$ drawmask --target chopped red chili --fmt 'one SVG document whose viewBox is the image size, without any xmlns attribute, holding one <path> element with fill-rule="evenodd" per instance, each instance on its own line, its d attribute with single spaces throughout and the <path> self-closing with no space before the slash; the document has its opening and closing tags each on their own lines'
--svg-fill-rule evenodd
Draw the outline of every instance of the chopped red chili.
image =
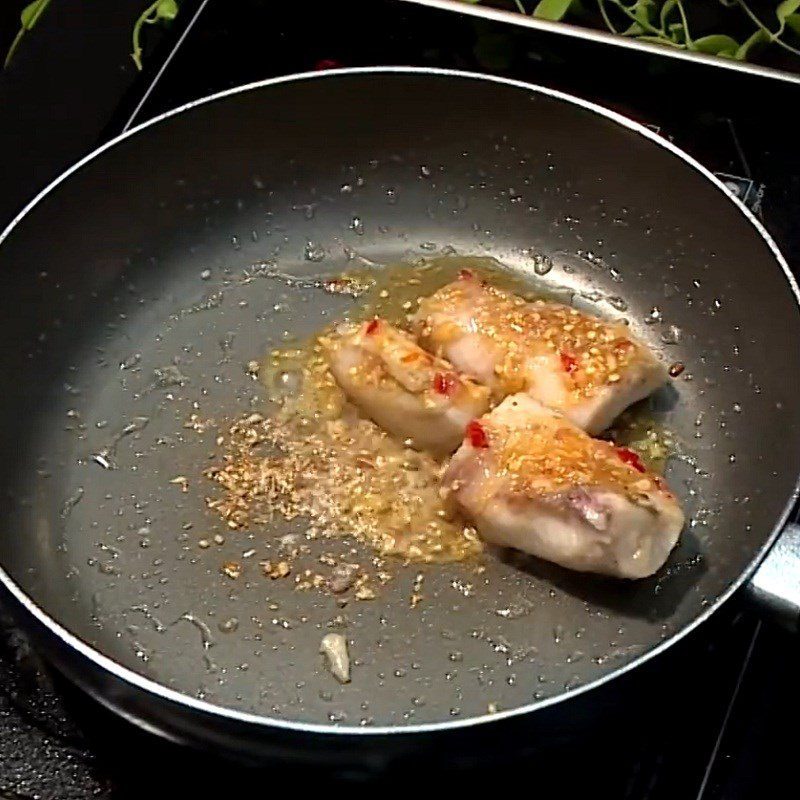
<svg viewBox="0 0 800 800">
<path fill-rule="evenodd" d="M 624 447 L 618 447 L 616 450 L 618 456 L 623 462 L 632 467 L 639 472 L 644 473 L 646 469 L 638 454 L 632 450 Z"/>
<path fill-rule="evenodd" d="M 564 370 L 570 374 L 574 373 L 578 368 L 578 363 L 575 357 L 568 353 L 562 351 L 560 354 L 561 363 Z"/>
<path fill-rule="evenodd" d="M 471 279 L 475 276 L 471 271 L 466 269 L 462 269 L 459 273 L 459 279 L 463 280 L 467 280 Z"/>
<path fill-rule="evenodd" d="M 484 428 L 478 420 L 471 420 L 466 427 L 466 437 L 469 441 L 472 447 L 477 448 L 489 448 L 489 443 L 488 438 Z"/>
<path fill-rule="evenodd" d="M 366 334 L 370 335 L 376 333 L 378 329 L 379 325 L 379 321 L 376 317 L 368 323 L 365 330 Z"/>
<path fill-rule="evenodd" d="M 450 373 L 441 373 L 437 372 L 434 376 L 433 381 L 433 389 L 439 394 L 447 396 L 451 395 L 457 386 L 457 381 L 456 376 Z"/>
</svg>

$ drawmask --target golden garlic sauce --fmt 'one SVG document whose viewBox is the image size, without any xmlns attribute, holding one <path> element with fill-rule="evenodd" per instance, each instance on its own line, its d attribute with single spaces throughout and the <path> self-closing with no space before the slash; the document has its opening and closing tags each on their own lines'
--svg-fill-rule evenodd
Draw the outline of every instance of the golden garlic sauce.
<svg viewBox="0 0 800 800">
<path fill-rule="evenodd" d="M 646 501 L 650 492 L 668 491 L 657 475 L 649 471 L 633 451 L 591 437 L 561 417 L 544 413 L 520 426 L 511 427 L 496 420 L 481 422 L 483 429 L 487 431 L 490 448 L 484 452 L 489 453 L 493 469 L 510 477 L 513 489 L 527 497 L 546 496 L 580 487 L 599 487 L 621 492 L 634 502 Z"/>
<path fill-rule="evenodd" d="M 395 440 L 370 421 L 361 418 L 337 386 L 323 358 L 318 337 L 300 346 L 271 351 L 260 365 L 252 365 L 278 409 L 268 418 L 256 413 L 233 423 L 225 440 L 226 451 L 221 463 L 205 472 L 222 490 L 222 495 L 206 501 L 234 529 L 270 523 L 277 514 L 286 519 L 307 518 L 310 536 L 353 536 L 382 554 L 399 556 L 409 561 L 444 562 L 461 560 L 481 554 L 482 545 L 473 528 L 460 521 L 449 519 L 438 490 L 444 464 Z M 353 321 L 378 316 L 404 327 L 423 299 L 455 279 L 461 270 L 478 271 L 496 285 L 530 299 L 542 296 L 490 258 L 447 256 L 387 267 L 346 272 L 323 283 L 327 291 L 364 297 L 347 316 Z M 651 467 L 664 461 L 647 457 L 658 450 L 641 429 L 647 449 L 641 454 Z M 624 442 L 639 453 L 639 439 Z"/>
<path fill-rule="evenodd" d="M 629 448 L 638 454 L 644 464 L 655 473 L 663 476 L 668 458 L 678 452 L 678 443 L 674 433 L 662 424 L 655 421 L 647 406 L 647 402 L 643 401 L 627 410 L 617 419 L 612 427 L 601 436 L 612 441 L 617 445 Z"/>
<path fill-rule="evenodd" d="M 281 400 L 278 411 L 269 419 L 255 414 L 232 425 L 225 464 L 206 473 L 224 489 L 222 501 L 210 501 L 232 528 L 269 524 L 276 513 L 287 519 L 308 517 L 311 536 L 353 536 L 384 554 L 425 562 L 462 560 L 483 550 L 473 528 L 447 519 L 438 488 L 443 464 L 394 440 L 370 421 L 360 418 L 333 381 L 317 344 L 312 343 L 300 358 L 297 351 L 275 351 L 270 355 L 268 376 L 302 366 L 302 390 L 294 397 Z"/>
</svg>

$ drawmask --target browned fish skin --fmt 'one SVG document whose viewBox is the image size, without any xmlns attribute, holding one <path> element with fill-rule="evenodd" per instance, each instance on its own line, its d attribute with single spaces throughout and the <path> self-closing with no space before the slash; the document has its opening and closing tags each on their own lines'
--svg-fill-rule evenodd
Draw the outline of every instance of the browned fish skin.
<svg viewBox="0 0 800 800">
<path fill-rule="evenodd" d="M 593 433 L 600 432 L 629 404 L 645 396 L 666 380 L 666 371 L 645 345 L 636 340 L 624 324 L 605 321 L 564 305 L 542 300 L 528 301 L 481 281 L 474 273 L 466 273 L 421 302 L 415 321 L 421 344 L 436 354 L 447 357 L 458 369 L 489 386 L 498 399 L 522 390 L 528 392 L 536 399 L 568 416 L 581 427 Z"/>
<path fill-rule="evenodd" d="M 471 419 L 485 412 L 489 405 L 489 390 L 458 374 L 451 364 L 430 354 L 418 346 L 410 335 L 384 320 L 376 318 L 356 326 L 342 326 L 330 336 L 321 340 L 332 374 L 343 391 L 364 413 L 388 431 L 418 448 L 442 455 L 451 453 L 459 445 L 465 427 Z"/>
<path fill-rule="evenodd" d="M 650 471 L 630 451 L 603 440 L 593 439 L 561 416 L 545 413 L 527 418 L 519 424 L 490 415 L 479 421 L 487 440 L 487 446 L 479 449 L 491 458 L 493 467 L 500 474 L 508 477 L 510 491 L 531 498 L 580 487 L 601 488 L 622 492 L 633 502 L 648 503 L 652 491 L 672 496 L 663 478 Z"/>
<path fill-rule="evenodd" d="M 588 436 L 564 417 L 542 406 L 523 392 L 506 398 L 496 409 L 468 427 L 466 437 L 443 477 L 443 491 L 449 502 L 473 523 L 484 540 L 515 548 L 580 571 L 598 572 L 619 577 L 638 578 L 652 574 L 661 566 L 676 543 L 684 522 L 683 513 L 664 479 L 647 469 L 634 452 Z"/>
</svg>

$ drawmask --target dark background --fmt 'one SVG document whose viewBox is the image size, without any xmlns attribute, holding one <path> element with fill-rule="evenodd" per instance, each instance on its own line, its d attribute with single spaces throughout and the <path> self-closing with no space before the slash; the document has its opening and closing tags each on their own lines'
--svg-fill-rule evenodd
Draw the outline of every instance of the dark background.
<svg viewBox="0 0 800 800">
<path fill-rule="evenodd" d="M 108 126 L 127 110 L 131 110 L 173 47 L 176 38 L 201 4 L 195 0 L 182 0 L 175 24 L 168 26 L 145 26 L 145 70 L 139 74 L 131 58 L 131 32 L 135 21 L 149 0 L 53 0 L 34 28 L 25 35 L 8 70 L 0 73 L 0 152 L 3 158 L 0 173 L 0 228 L 30 198 L 71 163 L 96 146 L 105 134 L 119 133 Z M 26 0 L 4 0 L 0 5 L 0 53 L 4 56 L 19 27 L 19 13 Z"/>
<path fill-rule="evenodd" d="M 141 109 L 137 121 L 213 91 L 272 75 L 312 69 L 321 59 L 332 59 L 346 66 L 408 63 L 457 67 L 513 76 L 583 95 L 663 129 L 700 160 L 721 171 L 747 171 L 746 177 L 775 187 L 765 198 L 767 224 L 781 240 L 790 262 L 800 258 L 800 247 L 788 233 L 793 223 L 791 205 L 800 195 L 800 154 L 795 146 L 798 85 L 657 57 L 540 32 L 522 30 L 385 0 L 344 0 L 338 3 L 283 4 L 268 0 L 182 0 L 178 17 L 171 25 L 145 26 L 145 70 L 138 74 L 130 57 L 132 27 L 147 0 L 54 0 L 33 31 L 27 33 L 10 69 L 0 75 L 0 151 L 4 155 L 0 177 L 0 223 L 6 220 L 64 168 L 104 140 L 122 130 L 150 90 L 178 40 L 203 6 L 202 18 Z M 3 52 L 18 28 L 18 2 L 8 0 L 0 6 L 0 46 Z M 744 170 L 739 167 L 742 151 L 747 153 Z M 725 128 L 735 125 L 736 142 Z"/>
</svg>

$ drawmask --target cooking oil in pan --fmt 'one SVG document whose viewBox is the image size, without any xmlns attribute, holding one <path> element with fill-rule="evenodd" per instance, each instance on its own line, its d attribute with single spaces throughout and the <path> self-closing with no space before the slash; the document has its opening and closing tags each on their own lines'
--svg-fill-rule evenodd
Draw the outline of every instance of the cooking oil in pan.
<svg viewBox="0 0 800 800">
<path fill-rule="evenodd" d="M 69 531 L 70 558 L 83 567 L 89 554 L 97 564 L 78 578 L 97 590 L 96 634 L 119 660 L 182 690 L 220 704 L 299 719 L 357 724 L 438 720 L 445 716 L 500 710 L 558 693 L 574 674 L 575 651 L 582 651 L 591 666 L 606 651 L 573 640 L 569 629 L 556 644 L 549 632 L 574 610 L 587 616 L 584 625 L 605 625 L 602 608 L 586 605 L 574 581 L 530 560 L 487 557 L 473 531 L 444 518 L 436 490 L 441 464 L 390 439 L 350 408 L 329 376 L 316 345 L 316 335 L 339 320 L 381 315 L 404 326 L 418 299 L 452 280 L 461 269 L 471 269 L 520 294 L 570 302 L 569 292 L 540 290 L 534 266 L 524 277 L 492 260 L 451 255 L 386 266 L 364 264 L 336 275 L 300 275 L 263 264 L 237 274 L 196 272 L 209 294 L 178 311 L 130 334 L 109 359 L 115 377 L 83 412 L 89 424 L 79 487 L 60 508 Z M 318 654 L 320 638 L 332 630 L 346 637 L 352 662 L 352 684 L 338 686 Z M 614 433 L 644 439 L 652 422 L 646 407 L 633 413 L 634 424 Z M 638 641 L 649 623 L 634 621 L 619 646 Z M 96 542 L 112 542 L 120 556 L 94 550 Z M 433 697 L 429 680 L 447 675 Z M 213 634 L 212 642 L 191 619 L 202 621 Z M 107 561 L 116 567 L 113 575 L 98 568 Z M 90 454 L 106 454 L 106 468 Z M 141 608 L 158 617 L 151 624 Z"/>
</svg>

